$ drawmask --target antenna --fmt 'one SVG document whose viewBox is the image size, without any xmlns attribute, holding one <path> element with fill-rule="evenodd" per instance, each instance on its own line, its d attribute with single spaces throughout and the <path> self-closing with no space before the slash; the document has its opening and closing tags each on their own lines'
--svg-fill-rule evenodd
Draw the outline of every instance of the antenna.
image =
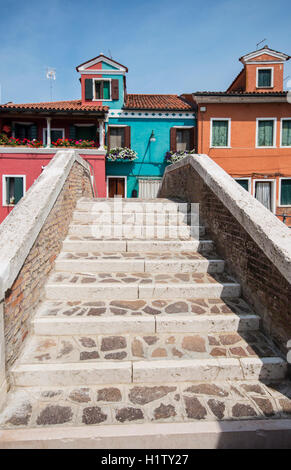
<svg viewBox="0 0 291 470">
<path fill-rule="evenodd" d="M 112 50 L 108 49 L 110 59 L 112 59 L 112 56 L 111 51 Z"/>
<path fill-rule="evenodd" d="M 56 70 L 52 68 L 48 67 L 47 68 L 46 77 L 50 82 L 50 98 L 52 102 L 53 94 L 53 81 L 57 80 L 56 79 Z"/>
<path fill-rule="evenodd" d="M 283 83 L 284 82 L 289 79 L 290 79 L 290 75 L 287 76 L 287 77 L 283 79 Z"/>
<path fill-rule="evenodd" d="M 268 39 L 264 39 L 262 40 L 256 44 L 256 50 L 258 50 L 258 46 L 267 40 Z"/>
</svg>

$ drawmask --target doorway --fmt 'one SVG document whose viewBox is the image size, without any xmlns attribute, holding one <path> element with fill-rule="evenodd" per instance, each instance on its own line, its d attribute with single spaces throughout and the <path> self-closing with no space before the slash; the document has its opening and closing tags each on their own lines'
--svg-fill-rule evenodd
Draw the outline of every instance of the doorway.
<svg viewBox="0 0 291 470">
<path fill-rule="evenodd" d="M 276 211 L 275 210 L 275 181 L 273 180 L 266 180 L 261 179 L 259 180 L 255 180 L 254 183 L 254 194 L 255 198 L 261 202 L 264 206 L 272 212 Z"/>
<path fill-rule="evenodd" d="M 109 198 L 120 197 L 125 198 L 126 186 L 126 177 L 111 177 L 111 176 L 107 178 L 107 190 L 108 196 Z"/>
</svg>

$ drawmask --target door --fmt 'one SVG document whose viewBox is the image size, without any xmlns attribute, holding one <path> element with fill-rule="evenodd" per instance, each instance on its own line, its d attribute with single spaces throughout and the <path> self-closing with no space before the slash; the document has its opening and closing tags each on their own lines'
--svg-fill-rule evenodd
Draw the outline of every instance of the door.
<svg viewBox="0 0 291 470">
<path fill-rule="evenodd" d="M 272 210 L 272 183 L 270 182 L 256 182 L 255 185 L 255 196 L 267 209 Z"/>
<path fill-rule="evenodd" d="M 108 178 L 108 196 L 111 198 L 118 196 L 116 197 L 125 197 L 125 178 L 118 177 L 110 178 L 112 177 Z"/>
<path fill-rule="evenodd" d="M 157 196 L 161 182 L 161 179 L 139 179 L 139 198 L 143 198 L 150 199 L 157 198 Z"/>
</svg>

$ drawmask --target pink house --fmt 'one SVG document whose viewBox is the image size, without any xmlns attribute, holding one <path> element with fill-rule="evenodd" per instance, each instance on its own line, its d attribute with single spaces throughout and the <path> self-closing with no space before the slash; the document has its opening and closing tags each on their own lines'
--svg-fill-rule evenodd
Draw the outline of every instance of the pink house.
<svg viewBox="0 0 291 470">
<path fill-rule="evenodd" d="M 90 163 L 96 184 L 96 190 L 98 197 L 105 197 L 106 193 L 104 131 L 104 122 L 108 108 L 97 103 L 92 106 L 84 105 L 80 99 L 70 101 L 42 103 L 16 104 L 10 103 L 0 106 L 0 133 L 4 131 L 8 138 L 14 137 L 22 140 L 26 139 L 41 143 L 38 148 L 23 146 L 0 145 L 0 224 L 40 174 L 44 166 L 46 166 L 59 148 L 51 148 L 51 142 L 61 139 L 70 138 L 70 134 L 74 129 L 74 138 L 95 142 L 92 148 L 81 148 L 77 149 L 80 155 Z"/>
</svg>

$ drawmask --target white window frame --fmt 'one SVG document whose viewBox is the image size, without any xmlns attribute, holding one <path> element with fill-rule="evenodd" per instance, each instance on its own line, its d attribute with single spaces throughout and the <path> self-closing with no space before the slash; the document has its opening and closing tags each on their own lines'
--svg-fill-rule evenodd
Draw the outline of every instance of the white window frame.
<svg viewBox="0 0 291 470">
<path fill-rule="evenodd" d="M 255 147 L 259 149 L 274 148 L 278 147 L 277 146 L 276 144 L 277 140 L 277 118 L 275 117 L 259 117 L 261 118 L 256 118 L 256 138 Z M 273 133 L 273 145 L 271 146 L 260 146 L 258 145 L 259 127 L 259 121 L 268 121 L 271 120 L 274 122 Z"/>
<path fill-rule="evenodd" d="M 91 101 L 101 101 L 103 102 L 112 101 L 112 82 L 111 84 L 112 79 L 110 78 L 93 78 L 93 84 L 92 82 L 93 88 L 93 100 Z M 95 96 L 95 82 L 97 81 L 101 82 L 106 81 L 110 82 L 109 83 L 110 98 L 108 99 L 102 99 L 98 98 L 98 100 Z"/>
<path fill-rule="evenodd" d="M 291 144 L 290 146 L 283 146 L 282 143 L 282 138 L 283 136 L 282 131 L 282 127 L 283 121 L 286 121 L 291 120 L 291 117 L 287 117 L 285 118 L 281 118 L 280 123 L 280 148 L 291 148 Z"/>
<path fill-rule="evenodd" d="M 208 147 L 218 149 L 231 148 L 231 118 L 223 117 L 225 118 L 212 117 L 214 118 L 210 118 L 210 146 Z M 212 145 L 213 124 L 213 123 L 213 121 L 228 121 L 228 145 L 226 146 L 216 146 Z"/>
<path fill-rule="evenodd" d="M 9 178 L 16 177 L 20 178 L 20 176 L 23 180 L 23 196 L 25 195 L 26 191 L 26 175 L 20 174 L 3 174 L 2 177 L 2 206 L 5 207 L 13 207 L 16 205 L 14 204 L 6 204 L 6 178 L 9 177 Z"/>
<path fill-rule="evenodd" d="M 235 177 L 234 179 L 235 181 L 242 180 L 248 180 L 248 192 L 251 193 L 251 177 Z"/>
<path fill-rule="evenodd" d="M 108 175 L 106 178 L 106 196 L 109 197 L 109 179 L 116 178 L 123 178 L 125 181 L 125 200 L 127 197 L 127 176 L 121 175 Z"/>
<path fill-rule="evenodd" d="M 291 177 L 280 177 L 279 180 L 279 194 L 278 207 L 291 207 L 291 203 L 290 205 L 282 205 L 281 202 L 281 181 L 284 180 L 291 180 Z"/>
<path fill-rule="evenodd" d="M 254 198 L 255 198 L 255 194 L 256 182 L 271 182 L 272 184 L 272 189 L 271 203 L 272 207 L 271 208 L 271 212 L 274 213 L 276 212 L 276 179 L 266 178 L 255 178 L 257 179 L 253 179 L 253 187 L 252 189 L 253 193 L 252 193 Z"/>
<path fill-rule="evenodd" d="M 65 137 L 65 129 L 63 128 L 51 128 L 50 131 L 62 131 L 62 139 L 66 138 Z M 43 128 L 43 145 L 47 145 L 47 142 L 45 140 L 45 134 L 47 130 L 47 128 Z"/>
<path fill-rule="evenodd" d="M 256 70 L 256 88 L 261 89 L 266 89 L 264 88 L 270 89 L 274 87 L 274 68 L 272 67 L 257 67 Z M 258 82 L 259 78 L 259 70 L 271 70 L 271 85 L 269 86 L 259 86 Z"/>
</svg>

